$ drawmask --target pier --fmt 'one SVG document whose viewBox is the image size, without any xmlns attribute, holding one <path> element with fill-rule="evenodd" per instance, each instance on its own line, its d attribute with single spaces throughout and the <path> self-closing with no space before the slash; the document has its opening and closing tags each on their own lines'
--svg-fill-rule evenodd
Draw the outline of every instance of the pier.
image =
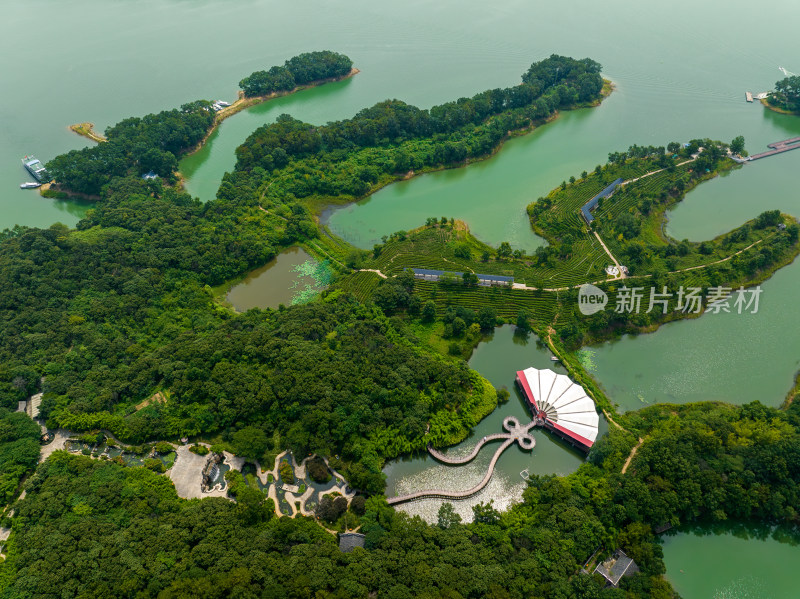
<svg viewBox="0 0 800 599">
<path fill-rule="evenodd" d="M 792 150 L 800 148 L 800 136 L 768 144 L 767 147 L 772 148 L 771 150 L 750 156 L 747 161 L 752 161 L 782 153 Z"/>
<path fill-rule="evenodd" d="M 746 97 L 746 101 L 751 103 L 754 101 L 752 92 L 748 91 L 747 91 L 745 95 Z"/>
<path fill-rule="evenodd" d="M 508 432 L 495 434 L 484 437 L 468 455 L 457 458 L 449 458 L 429 446 L 427 451 L 437 460 L 448 465 L 461 465 L 469 462 L 476 457 L 483 445 L 492 441 L 504 439 L 504 443 L 497 449 L 482 480 L 472 488 L 463 491 L 431 490 L 425 490 L 386 499 L 389 505 L 395 505 L 419 499 L 467 499 L 479 493 L 489 482 L 493 474 L 497 462 L 504 451 L 515 442 L 519 443 L 520 447 L 529 452 L 535 445 L 535 440 L 528 431 L 538 424 L 536 420 L 522 426 L 515 417 L 511 416 L 504 419 L 503 426 Z"/>
</svg>

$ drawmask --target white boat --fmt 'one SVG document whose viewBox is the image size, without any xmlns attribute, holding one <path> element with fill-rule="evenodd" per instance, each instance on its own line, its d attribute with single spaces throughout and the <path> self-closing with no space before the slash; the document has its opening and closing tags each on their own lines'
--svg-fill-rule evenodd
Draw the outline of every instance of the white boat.
<svg viewBox="0 0 800 599">
<path fill-rule="evenodd" d="M 30 156 L 26 156 L 22 159 L 22 163 L 25 168 L 36 180 L 41 182 L 44 181 L 49 180 L 49 176 L 43 164 L 37 159 L 31 155 Z"/>
<path fill-rule="evenodd" d="M 26 182 L 21 184 L 20 185 L 20 189 L 32 189 L 39 188 L 42 184 L 38 182 Z"/>
<path fill-rule="evenodd" d="M 222 107 L 228 107 L 232 105 L 228 102 L 220 100 L 218 100 L 214 103 Z"/>
</svg>

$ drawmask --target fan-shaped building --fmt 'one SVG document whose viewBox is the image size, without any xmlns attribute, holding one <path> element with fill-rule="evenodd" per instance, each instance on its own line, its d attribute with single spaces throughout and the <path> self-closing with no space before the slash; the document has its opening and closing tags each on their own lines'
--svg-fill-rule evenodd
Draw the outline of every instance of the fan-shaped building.
<svg viewBox="0 0 800 599">
<path fill-rule="evenodd" d="M 586 452 L 590 450 L 598 434 L 599 417 L 592 399 L 588 397 L 583 388 L 564 375 L 558 374 L 551 370 L 541 370 L 531 367 L 516 373 L 516 383 L 524 395 L 534 417 L 543 426 Z"/>
</svg>

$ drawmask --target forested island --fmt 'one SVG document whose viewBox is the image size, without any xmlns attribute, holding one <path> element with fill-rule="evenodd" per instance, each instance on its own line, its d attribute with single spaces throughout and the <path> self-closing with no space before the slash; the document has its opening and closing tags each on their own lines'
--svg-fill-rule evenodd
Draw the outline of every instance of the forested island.
<svg viewBox="0 0 800 599">
<path fill-rule="evenodd" d="M 656 531 L 689 524 L 737 521 L 778 525 L 790 535 L 798 534 L 800 410 L 796 401 L 780 411 L 755 402 L 739 408 L 718 403 L 656 406 L 620 415 L 572 352 L 587 342 L 645 330 L 688 315 L 669 303 L 662 313 L 605 312 L 579 318 L 576 299 L 579 286 L 590 281 L 609 291 L 616 285 L 602 269 L 611 254 L 625 259 L 631 278 L 659 286 L 734 287 L 757 284 L 798 254 L 798 228 L 793 218 L 774 209 L 713 240 L 697 243 L 672 239 L 663 233 L 664 213 L 696 185 L 735 167 L 727 144 L 708 139 L 610 153 L 608 163 L 576 175 L 527 207 L 532 228 L 549 242 L 531 257 L 505 243 L 494 249 L 474 238 L 462 222 L 433 216 L 414 231 L 398 231 L 366 253 L 333 236 L 316 218 L 325 206 L 358 199 L 395 180 L 434 169 L 458 167 L 492 155 L 507 137 L 532 130 L 563 110 L 596 105 L 607 91 L 597 62 L 554 55 L 531 65 L 520 84 L 425 109 L 388 99 L 348 119 L 314 127 L 285 115 L 255 131 L 237 151 L 237 169 L 225 176 L 215 200 L 202 204 L 175 184 L 176 157 L 204 138 L 215 119 L 204 101 L 146 117 L 127 119 L 105 131 L 109 141 L 56 158 L 47 166 L 65 188 L 101 197 L 75 229 L 15 227 L 0 234 L 0 462 L 6 503 L 26 491 L 2 521 L 13 528 L 0 569 L 0 597 L 71 595 L 195 597 L 588 597 L 675 597 L 667 580 Z M 479 504 L 469 525 L 444 506 L 435 526 L 391 509 L 384 498 L 384 460 L 426 448 L 456 444 L 509 393 L 493 387 L 462 360 L 485 332 L 504 321 L 539 335 L 614 423 L 577 472 L 566 477 L 532 476 L 520 504 L 501 514 L 490 504 Z M 309 517 L 275 518 L 274 506 L 248 473 L 229 473 L 229 497 L 181 500 L 169 480 L 148 468 L 56 452 L 36 469 L 38 426 L 11 408 L 36 392 L 43 393 L 40 414 L 49 427 L 120 439 L 145 448 L 186 437 L 241 456 L 251 465 L 272 467 L 279 452 L 330 457 L 358 495 L 349 507 L 365 536 L 365 548 L 343 554 L 320 523 Z M 329 262 L 336 275 L 332 286 L 310 304 L 237 313 L 218 302 L 212 288 L 262 265 L 292 243 Z M 311 64 L 295 59 L 242 80 L 246 95 L 273 93 L 350 72 L 349 58 L 318 52 Z M 615 588 L 580 570 L 594 554 L 621 546 L 642 570 Z M 409 267 L 464 271 L 464 278 L 433 283 L 415 279 Z M 616 180 L 623 183 L 597 206 L 591 224 L 579 217 L 581 205 Z M 475 272 L 514 276 L 517 288 L 479 287 Z M 342 513 L 332 500 L 316 514 L 329 526 Z M 154 181 L 140 178 L 146 167 L 164 175 Z"/>
</svg>

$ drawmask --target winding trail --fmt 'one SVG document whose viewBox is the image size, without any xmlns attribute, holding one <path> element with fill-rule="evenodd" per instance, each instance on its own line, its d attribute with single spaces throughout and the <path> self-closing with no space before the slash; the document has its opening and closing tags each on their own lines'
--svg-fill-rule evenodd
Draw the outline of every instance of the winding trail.
<svg viewBox="0 0 800 599">
<path fill-rule="evenodd" d="M 376 274 L 383 279 L 387 279 L 388 278 L 386 274 L 382 273 L 380 270 L 376 269 L 358 269 L 358 272 L 371 272 Z"/>
<path fill-rule="evenodd" d="M 625 462 L 620 473 L 625 474 L 630 464 L 638 449 L 640 448 L 645 439 L 640 437 L 637 444 L 632 448 L 631 452 Z"/>
<path fill-rule="evenodd" d="M 623 268 L 605 244 L 597 231 L 594 231 L 594 234 L 606 253 L 610 258 L 616 267 L 619 274 L 611 278 L 610 280 L 625 279 L 626 275 Z"/>
</svg>

